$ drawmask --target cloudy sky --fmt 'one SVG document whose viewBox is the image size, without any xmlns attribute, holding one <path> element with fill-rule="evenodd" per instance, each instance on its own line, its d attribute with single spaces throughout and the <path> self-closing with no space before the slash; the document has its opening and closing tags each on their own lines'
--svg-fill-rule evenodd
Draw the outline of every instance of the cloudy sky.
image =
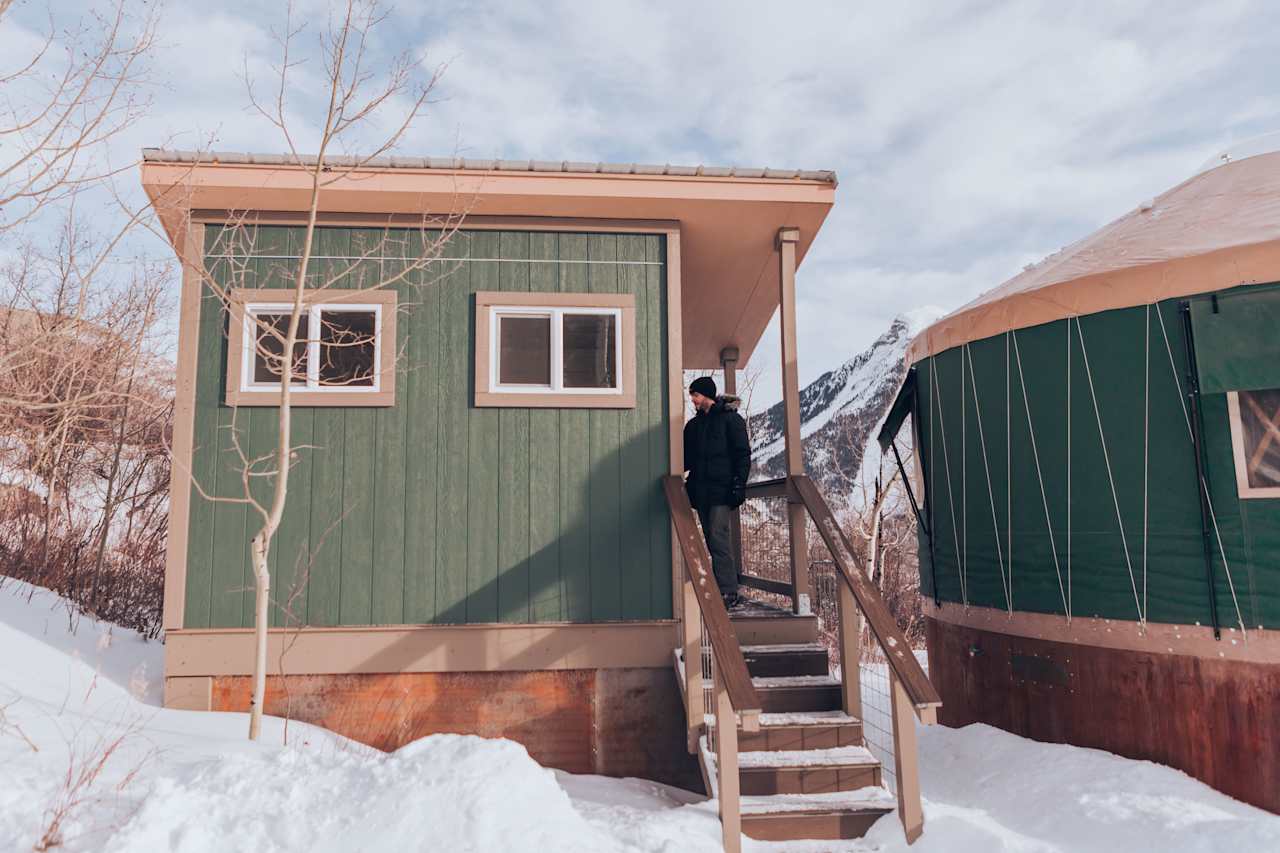
<svg viewBox="0 0 1280 853">
<path fill-rule="evenodd" d="M 722 2 L 417 2 L 402 2 L 377 34 L 376 56 L 411 50 L 428 68 L 447 63 L 434 106 L 408 136 L 402 152 L 486 157 L 724 164 L 835 169 L 840 178 L 836 207 L 801 271 L 799 301 L 801 380 L 807 382 L 866 346 L 899 313 L 928 304 L 950 309 L 1190 175 L 1225 147 L 1280 127 L 1280 9 L 1267 2 L 1010 2 L 784 3 Z M 213 146 L 226 150 L 281 151 L 278 134 L 247 111 L 242 70 L 265 76 L 278 51 L 270 32 L 284 27 L 283 5 L 173 0 L 164 6 L 151 111 L 116 143 L 115 159 L 134 158 L 142 145 Z M 46 2 L 20 3 L 0 27 L 0 56 L 10 55 L 48 24 Z M 315 117 L 315 60 L 300 69 L 295 114 L 301 126 Z M 758 351 L 763 396 L 777 396 L 776 328 Z M 325 24 L 324 0 L 306 0 L 299 8 L 312 41 Z M 82 14 L 73 0 L 57 0 L 54 11 L 60 26 Z"/>
</svg>

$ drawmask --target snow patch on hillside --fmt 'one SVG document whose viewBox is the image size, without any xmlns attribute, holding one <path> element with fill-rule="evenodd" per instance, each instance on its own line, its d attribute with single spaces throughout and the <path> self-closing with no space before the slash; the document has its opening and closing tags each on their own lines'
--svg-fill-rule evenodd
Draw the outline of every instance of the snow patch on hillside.
<svg viewBox="0 0 1280 853">
<path fill-rule="evenodd" d="M 911 339 L 947 313 L 943 309 L 929 304 L 901 314 L 868 348 L 800 390 L 802 440 L 805 446 L 805 468 L 829 497 L 857 505 L 864 489 L 869 489 L 881 467 L 881 453 L 873 441 L 906 372 L 905 354 Z M 750 418 L 754 460 L 762 478 L 780 475 L 785 443 L 783 433 L 781 403 Z"/>
<path fill-rule="evenodd" d="M 288 746 L 283 745 L 283 720 L 267 717 L 260 742 L 247 742 L 245 714 L 170 711 L 157 706 L 161 647 L 123 630 L 82 617 L 73 631 L 66 604 L 56 594 L 8 581 L 0 593 L 0 850 L 32 850 L 61 795 L 68 765 L 80 766 L 118 740 L 101 776 L 83 791 L 84 804 L 67 816 L 58 848 L 65 851 L 322 851 L 445 850 L 455 853 L 547 851 L 618 853 L 708 853 L 722 849 L 715 802 L 649 781 L 574 775 L 542 768 L 515 742 L 458 735 L 434 735 L 387 755 L 309 725 L 291 723 Z M 885 817 L 860 842 L 743 843 L 747 852 L 986 853 L 1038 851 L 1255 851 L 1280 849 L 1280 818 L 1240 804 L 1173 770 L 1096 751 L 1035 743 L 980 725 L 957 730 L 934 727 L 919 729 L 926 833 L 910 848 L 896 819 Z"/>
</svg>

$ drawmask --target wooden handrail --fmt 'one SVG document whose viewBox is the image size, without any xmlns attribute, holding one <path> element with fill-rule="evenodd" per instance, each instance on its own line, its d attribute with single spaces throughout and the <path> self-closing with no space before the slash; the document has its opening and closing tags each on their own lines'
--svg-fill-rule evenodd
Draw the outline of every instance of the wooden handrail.
<svg viewBox="0 0 1280 853">
<path fill-rule="evenodd" d="M 921 722 L 932 723 L 941 699 L 916 657 L 879 591 L 867 576 L 854 565 L 853 550 L 827 503 L 808 476 L 795 474 L 791 479 L 792 485 L 812 518 L 832 557 L 835 564 L 865 617 L 873 635 L 881 647 L 894 676 L 898 679 Z"/>
<path fill-rule="evenodd" d="M 741 717 L 744 729 L 750 731 L 757 727 L 761 704 L 747 669 L 737 637 L 731 624 L 712 570 L 711 558 L 704 539 L 695 523 L 695 515 L 680 475 L 663 476 L 663 488 L 686 570 L 694 586 L 695 598 L 710 641 L 718 673 L 722 679 L 730 704 Z"/>
<path fill-rule="evenodd" d="M 791 493 L 787 477 L 779 478 L 748 483 L 745 488 L 745 494 L 748 499 L 759 498 L 790 497 Z"/>
</svg>

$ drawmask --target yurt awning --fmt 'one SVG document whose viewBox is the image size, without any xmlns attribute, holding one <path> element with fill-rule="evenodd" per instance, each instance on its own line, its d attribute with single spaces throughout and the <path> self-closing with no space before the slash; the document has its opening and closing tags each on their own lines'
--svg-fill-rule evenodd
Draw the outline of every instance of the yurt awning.
<svg viewBox="0 0 1280 853">
<path fill-rule="evenodd" d="M 908 352 L 909 363 L 968 342 L 1059 319 L 1248 284 L 1280 280 L 1280 151 L 1227 163 L 1197 175 L 1030 268 L 934 323 L 913 340 Z"/>
</svg>

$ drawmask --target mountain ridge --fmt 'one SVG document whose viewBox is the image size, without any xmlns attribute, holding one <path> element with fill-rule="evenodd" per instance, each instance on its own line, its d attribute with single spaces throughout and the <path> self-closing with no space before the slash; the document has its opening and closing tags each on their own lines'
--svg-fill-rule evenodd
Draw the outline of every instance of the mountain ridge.
<svg viewBox="0 0 1280 853">
<path fill-rule="evenodd" d="M 806 472 L 831 500 L 847 504 L 853 501 L 864 480 L 873 478 L 878 464 L 868 473 L 864 471 L 867 446 L 873 432 L 883 420 L 906 373 L 905 353 L 912 338 L 946 312 L 931 305 L 895 317 L 887 329 L 866 349 L 811 382 L 800 391 L 801 431 Z M 785 475 L 785 452 L 782 401 L 747 418 L 753 453 L 753 479 L 768 479 Z"/>
</svg>

